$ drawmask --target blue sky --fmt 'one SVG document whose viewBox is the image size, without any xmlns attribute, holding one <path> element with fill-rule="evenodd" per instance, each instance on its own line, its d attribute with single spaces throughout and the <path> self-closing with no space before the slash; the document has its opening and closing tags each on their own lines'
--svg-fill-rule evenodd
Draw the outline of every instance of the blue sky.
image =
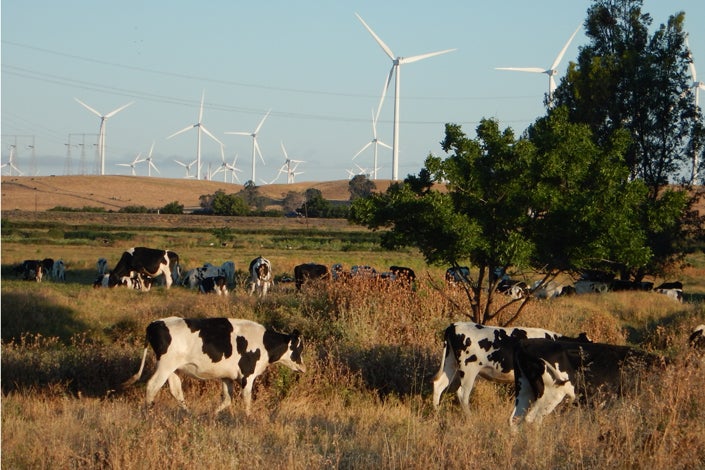
<svg viewBox="0 0 705 470">
<path fill-rule="evenodd" d="M 494 70 L 504 66 L 548 68 L 575 28 L 584 21 L 589 0 L 553 0 L 488 2 L 364 1 L 163 2 L 14 1 L 1 2 L 2 68 L 2 162 L 7 163 L 11 146 L 16 145 L 15 165 L 27 175 L 96 174 L 97 156 L 94 145 L 100 120 L 75 101 L 75 97 L 104 114 L 134 100 L 129 107 L 107 120 L 105 174 L 130 174 L 130 168 L 116 164 L 130 162 L 140 153 L 145 157 L 154 141 L 153 161 L 161 173 L 152 176 L 182 178 L 186 170 L 173 161 L 190 162 L 196 158 L 196 129 L 167 139 L 170 134 L 197 122 L 201 95 L 205 91 L 203 125 L 225 145 L 225 159 L 231 164 L 236 155 L 240 182 L 250 179 L 252 171 L 252 138 L 225 132 L 253 131 L 268 110 L 272 111 L 256 136 L 266 164 L 257 159 L 256 183 L 288 180 L 278 172 L 284 163 L 283 143 L 290 158 L 304 161 L 297 168 L 296 182 L 348 179 L 348 170 L 374 169 L 372 145 L 353 161 L 352 157 L 372 138 L 371 110 L 377 106 L 391 62 L 354 14 L 358 13 L 397 56 L 410 56 L 452 48 L 457 51 L 401 66 L 399 178 L 419 171 L 428 153 L 440 154 L 445 122 L 459 123 L 470 136 L 482 117 L 495 118 L 519 134 L 543 112 L 542 98 L 549 85 L 546 75 Z M 645 0 L 643 10 L 652 15 L 654 28 L 679 11 L 686 11 L 686 28 L 701 81 L 705 76 L 705 3 L 701 0 Z M 391 84 L 377 126 L 377 137 L 391 146 L 394 90 Z M 201 149 L 202 179 L 221 164 L 220 146 L 204 135 Z M 586 39 L 581 29 L 558 67 L 560 79 Z M 378 178 L 391 179 L 392 151 L 379 147 Z M 144 162 L 136 167 L 137 175 L 148 174 Z M 213 178 L 222 181 L 223 172 Z"/>
</svg>

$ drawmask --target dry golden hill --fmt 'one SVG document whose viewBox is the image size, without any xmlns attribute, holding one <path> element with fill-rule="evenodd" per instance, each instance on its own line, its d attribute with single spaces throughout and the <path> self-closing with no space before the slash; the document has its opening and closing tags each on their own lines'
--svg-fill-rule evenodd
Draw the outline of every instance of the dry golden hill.
<svg viewBox="0 0 705 470">
<path fill-rule="evenodd" d="M 2 177 L 1 192 L 1 207 L 3 211 L 13 210 L 42 211 L 59 206 L 72 208 L 99 207 L 115 211 L 127 206 L 144 206 L 148 208 L 158 208 L 175 201 L 189 209 L 198 208 L 200 195 L 213 194 L 219 189 L 231 194 L 242 190 L 242 185 L 212 181 L 131 176 L 87 176 L 59 176 L 29 177 L 7 176 Z M 325 199 L 333 201 L 344 201 L 349 199 L 348 180 L 264 185 L 258 187 L 260 194 L 271 199 L 280 200 L 290 191 L 303 192 L 310 188 L 319 189 Z M 377 191 L 385 191 L 390 184 L 390 180 L 376 180 Z"/>
</svg>

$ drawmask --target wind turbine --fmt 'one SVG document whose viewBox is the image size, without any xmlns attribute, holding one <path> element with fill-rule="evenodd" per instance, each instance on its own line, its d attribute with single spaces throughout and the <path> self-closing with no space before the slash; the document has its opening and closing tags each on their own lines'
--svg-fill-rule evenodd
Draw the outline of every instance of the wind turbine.
<svg viewBox="0 0 705 470">
<path fill-rule="evenodd" d="M 705 90 L 705 82 L 699 81 L 697 79 L 697 74 L 692 54 L 687 38 L 686 39 L 686 45 L 690 59 L 689 65 L 692 79 L 693 81 L 691 87 L 694 91 L 694 105 L 697 111 L 699 104 L 699 90 Z M 695 184 L 698 177 L 698 169 L 699 163 L 698 152 L 699 148 L 694 148 L 693 153 L 691 179 L 690 183 Z"/>
<path fill-rule="evenodd" d="M 197 155 L 196 159 L 197 163 L 197 173 L 196 177 L 199 181 L 201 178 L 201 133 L 202 131 L 222 146 L 224 144 L 214 136 L 202 123 L 203 117 L 203 112 L 205 91 L 203 89 L 199 112 L 198 121 L 194 124 L 186 127 L 174 133 L 167 137 L 168 140 L 177 135 L 185 132 L 193 128 L 197 128 Z"/>
<path fill-rule="evenodd" d="M 8 163 L 2 166 L 9 166 L 10 168 L 10 176 L 12 176 L 12 174 L 13 170 L 17 172 L 19 176 L 23 176 L 23 172 L 15 165 L 15 153 L 16 147 L 15 145 L 11 145 L 9 146 L 10 150 L 10 155 L 9 153 Z"/>
<path fill-rule="evenodd" d="M 544 73 L 548 75 L 549 81 L 548 103 L 550 107 L 552 103 L 553 94 L 556 88 L 556 82 L 554 77 L 558 73 L 557 68 L 572 41 L 582 25 L 579 25 L 578 27 L 570 37 L 561 50 L 551 65 L 548 69 L 543 69 L 539 67 L 497 67 L 496 70 L 502 70 L 519 71 L 537 73 Z"/>
<path fill-rule="evenodd" d="M 374 144 L 374 166 L 373 179 L 377 180 L 378 154 L 378 146 L 380 145 L 391 150 L 393 148 L 377 138 L 376 124 L 376 120 L 374 110 L 372 110 L 372 126 L 373 136 L 372 140 L 362 147 L 352 158 L 352 161 L 370 146 Z"/>
<path fill-rule="evenodd" d="M 136 166 L 137 164 L 145 161 L 144 159 L 140 159 L 142 153 L 138 153 L 134 160 L 130 163 L 117 163 L 116 166 L 123 166 L 130 167 L 131 169 L 132 176 L 136 176 Z"/>
<path fill-rule="evenodd" d="M 197 159 L 187 164 L 179 161 L 178 160 L 174 160 L 175 162 L 186 169 L 186 173 L 185 178 L 193 178 L 193 175 L 190 174 L 190 170 L 193 165 L 197 163 Z"/>
<path fill-rule="evenodd" d="M 148 163 L 148 176 L 151 177 L 151 171 L 152 167 L 158 173 L 160 173 L 153 161 L 152 155 L 155 143 L 153 141 L 148 154 L 147 158 L 143 160 Z"/>
<path fill-rule="evenodd" d="M 296 160 L 290 159 L 284 146 L 283 142 L 281 142 L 281 147 L 285 157 L 285 162 L 279 170 L 277 176 L 273 182 L 276 181 L 281 173 L 287 173 L 287 184 L 293 184 L 296 176 L 304 173 L 302 172 L 296 172 L 298 165 L 305 162 L 300 160 Z"/>
<path fill-rule="evenodd" d="M 231 183 L 234 183 L 236 179 L 238 183 L 240 182 L 236 172 L 242 171 L 236 167 L 236 163 L 239 156 L 236 154 L 232 163 L 232 164 L 225 161 L 224 149 L 221 145 L 221 165 L 217 168 L 213 174 L 213 177 L 220 172 L 224 172 L 224 182 L 227 182 L 227 172 L 229 171 L 231 174 Z"/>
<path fill-rule="evenodd" d="M 96 115 L 100 117 L 99 136 L 98 144 L 100 163 L 100 174 L 105 175 L 105 151 L 106 129 L 106 121 L 108 119 L 135 102 L 131 102 L 120 107 L 104 115 L 99 112 L 77 98 L 74 98 L 77 102 Z"/>
<path fill-rule="evenodd" d="M 271 111 L 269 109 L 258 125 L 253 132 L 237 131 L 225 132 L 225 134 L 238 135 L 250 136 L 253 138 L 252 155 L 252 174 L 251 181 L 255 182 L 256 155 L 260 155 L 259 156 L 263 164 L 266 164 L 262 156 L 257 140 L 257 135 L 267 117 Z"/>
<path fill-rule="evenodd" d="M 399 142 L 399 111 L 400 89 L 400 77 L 401 65 L 411 63 L 435 56 L 455 51 L 457 49 L 450 49 L 429 53 L 408 57 L 395 57 L 391 50 L 375 33 L 364 21 L 356 12 L 356 16 L 392 61 L 392 65 L 385 84 L 374 122 L 377 122 L 385 96 L 393 75 L 395 75 L 394 119 L 393 126 L 393 145 L 392 149 L 393 157 L 393 163 L 392 180 L 398 180 L 398 164 Z"/>
</svg>

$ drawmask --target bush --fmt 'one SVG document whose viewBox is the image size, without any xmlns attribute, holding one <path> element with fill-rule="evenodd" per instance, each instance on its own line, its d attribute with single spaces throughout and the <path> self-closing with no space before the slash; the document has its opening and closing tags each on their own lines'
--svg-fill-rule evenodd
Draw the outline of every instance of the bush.
<svg viewBox="0 0 705 470">
<path fill-rule="evenodd" d="M 162 214 L 183 214 L 184 205 L 179 203 L 178 201 L 174 201 L 167 204 L 158 210 Z"/>
</svg>

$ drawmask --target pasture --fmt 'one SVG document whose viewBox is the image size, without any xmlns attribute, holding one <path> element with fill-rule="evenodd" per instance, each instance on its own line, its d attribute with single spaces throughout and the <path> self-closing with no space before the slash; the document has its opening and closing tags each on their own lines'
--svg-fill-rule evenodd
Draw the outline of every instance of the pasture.
<svg viewBox="0 0 705 470">
<path fill-rule="evenodd" d="M 525 427 L 513 435 L 508 424 L 513 405 L 512 387 L 479 380 L 470 397 L 470 416 L 464 416 L 452 390 L 443 394 L 439 410 L 432 408 L 432 382 L 442 355 L 442 332 L 451 321 L 467 321 L 464 294 L 443 285 L 444 267 L 428 267 L 415 250 L 391 252 L 378 248 L 378 234 L 342 221 L 165 216 L 136 214 L 2 213 L 2 468 L 281 468 L 569 468 L 705 468 L 705 364 L 693 360 L 686 345 L 690 329 L 705 321 L 705 255 L 696 254 L 677 276 L 684 284 L 684 304 L 651 292 L 613 292 L 531 302 L 517 324 L 546 328 L 573 336 L 585 331 L 596 341 L 631 345 L 670 356 L 675 364 L 657 378 L 646 378 L 630 396 L 604 407 L 561 406 L 537 428 Z M 130 389 L 120 391 L 119 384 L 137 371 L 144 344 L 144 329 L 151 320 L 172 315 L 187 317 L 233 317 L 251 319 L 286 333 L 297 328 L 304 336 L 306 373 L 299 375 L 284 367 L 272 367 L 255 383 L 252 415 L 247 417 L 238 395 L 229 411 L 212 416 L 220 398 L 220 382 L 184 379 L 184 391 L 190 412 L 183 412 L 165 387 L 157 396 L 153 410 L 143 410 L 145 382 L 154 369 L 154 356 L 150 351 L 143 379 Z M 106 257 L 112 268 L 124 250 L 137 245 L 176 250 L 185 269 L 232 260 L 236 267 L 236 284 L 228 297 L 201 294 L 182 287 L 154 287 L 148 292 L 123 289 L 93 289 L 97 258 Z M 417 274 L 416 291 L 380 287 L 373 283 L 305 285 L 299 294 L 291 281 L 295 265 L 309 262 L 372 266 L 382 272 L 392 265 L 410 266 Z M 15 276 L 11 267 L 24 259 L 62 258 L 66 265 L 66 282 L 27 282 Z M 248 296 L 245 284 L 247 263 L 260 254 L 271 260 L 276 284 L 265 299 Z"/>
</svg>

